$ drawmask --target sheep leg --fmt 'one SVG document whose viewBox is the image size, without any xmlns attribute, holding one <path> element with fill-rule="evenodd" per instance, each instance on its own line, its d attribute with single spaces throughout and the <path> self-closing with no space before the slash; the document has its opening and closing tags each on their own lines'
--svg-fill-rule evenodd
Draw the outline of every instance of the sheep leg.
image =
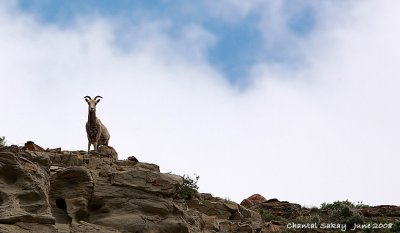
<svg viewBox="0 0 400 233">
<path fill-rule="evenodd" d="M 91 143 L 89 141 L 88 143 L 88 154 L 90 151 L 90 147 Z"/>
</svg>

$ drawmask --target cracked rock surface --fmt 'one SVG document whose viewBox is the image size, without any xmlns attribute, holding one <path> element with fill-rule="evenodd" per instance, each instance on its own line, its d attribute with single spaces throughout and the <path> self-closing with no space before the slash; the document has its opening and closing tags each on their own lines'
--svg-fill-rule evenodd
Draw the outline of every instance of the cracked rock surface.
<svg viewBox="0 0 400 233">
<path fill-rule="evenodd" d="M 103 148 L 98 152 L 87 153 L 83 151 L 40 150 L 27 150 L 12 146 L 0 148 L 0 232 L 9 233 L 46 232 L 82 232 L 89 233 L 93 232 L 178 233 L 201 232 L 268 232 L 262 231 L 262 222 L 258 213 L 227 200 L 213 197 L 209 194 L 199 194 L 190 200 L 186 200 L 178 197 L 177 193 L 183 182 L 182 177 L 177 175 L 161 173 L 158 165 L 129 160 L 117 160 L 117 153 L 111 148 Z"/>
<path fill-rule="evenodd" d="M 286 228 L 289 223 L 306 223 L 312 221 L 327 222 L 343 220 L 348 221 L 356 217 L 361 221 L 384 221 L 394 223 L 392 228 L 384 232 L 400 232 L 400 207 L 390 205 L 349 209 L 344 208 L 347 212 L 335 210 L 313 208 L 309 209 L 294 203 L 272 199 L 268 200 L 259 194 L 252 195 L 240 204 L 204 193 L 197 193 L 188 200 L 181 198 L 179 191 L 184 179 L 176 174 L 161 173 L 158 165 L 140 162 L 136 159 L 119 160 L 114 148 L 103 146 L 98 152 L 72 151 L 63 151 L 59 148 L 46 150 L 33 144 L 29 147 L 0 147 L 0 233 L 131 233 L 253 233 L 282 232 L 333 232 L 328 230 L 316 229 L 295 230 Z"/>
</svg>

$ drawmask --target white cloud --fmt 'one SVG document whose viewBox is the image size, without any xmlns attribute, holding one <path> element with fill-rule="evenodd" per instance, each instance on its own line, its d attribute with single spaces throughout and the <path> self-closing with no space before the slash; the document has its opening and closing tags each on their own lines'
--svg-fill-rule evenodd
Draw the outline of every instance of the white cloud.
<svg viewBox="0 0 400 233">
<path fill-rule="evenodd" d="M 400 112 L 396 106 L 400 95 L 398 91 L 399 42 L 400 33 L 396 26 L 399 5 L 364 1 L 342 13 L 348 21 L 344 23 L 333 18 L 317 18 L 324 23 L 312 37 L 301 43 L 308 65 L 299 70 L 288 70 L 281 66 L 262 63 L 254 65 L 251 87 L 244 91 L 239 91 L 228 84 L 206 59 L 207 48 L 218 39 L 199 25 L 189 25 L 173 38 L 168 32 L 173 25 L 169 22 L 145 22 L 126 29 L 125 51 L 115 44 L 119 34 L 115 34 L 116 23 L 99 18 L 90 20 L 84 18 L 74 26 L 67 28 L 40 24 L 31 17 L 4 5 L 0 9 L 0 75 L 2 107 L 0 118 L 1 133 L 7 137 L 7 141 L 21 144 L 30 139 L 45 147 L 61 147 L 65 149 L 86 149 L 85 125 L 87 108 L 83 99 L 85 95 L 101 95 L 105 98 L 98 104 L 98 115 L 108 127 L 111 134 L 110 144 L 116 148 L 121 159 L 134 154 L 139 160 L 160 164 L 162 171 L 183 174 L 199 173 L 201 190 L 238 201 L 254 193 L 305 204 L 314 204 L 341 199 L 347 199 L 372 204 L 398 204 L 399 188 L 393 184 L 400 173 L 397 167 L 399 150 L 397 141 L 400 137 Z"/>
</svg>

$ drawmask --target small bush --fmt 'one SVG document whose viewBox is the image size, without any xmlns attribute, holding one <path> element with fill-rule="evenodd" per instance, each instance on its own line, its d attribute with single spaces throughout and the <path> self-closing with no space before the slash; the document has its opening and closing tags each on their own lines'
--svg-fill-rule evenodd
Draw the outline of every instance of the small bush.
<svg viewBox="0 0 400 233">
<path fill-rule="evenodd" d="M 357 202 L 357 204 L 355 204 L 355 208 L 366 208 L 371 207 L 369 205 L 365 204 L 361 201 L 362 202 Z"/>
<path fill-rule="evenodd" d="M 324 203 L 321 206 L 321 210 L 329 210 L 330 213 L 329 220 L 332 221 L 346 224 L 349 229 L 353 228 L 354 224 L 361 224 L 365 222 L 364 216 L 357 211 L 356 209 L 356 205 L 347 200 L 345 201 L 336 201 L 330 204 Z"/>
<path fill-rule="evenodd" d="M 321 204 L 321 210 L 334 210 L 341 209 L 345 206 L 346 206 L 350 208 L 354 208 L 355 207 L 354 204 L 347 200 L 345 201 L 336 201 L 332 203 L 325 203 L 325 202 Z"/>
<path fill-rule="evenodd" d="M 281 222 L 285 222 L 286 219 L 283 218 L 272 213 L 268 211 L 263 209 L 259 209 L 259 213 L 260 213 L 262 219 L 266 222 L 276 221 Z"/>
<path fill-rule="evenodd" d="M 391 230 L 393 232 L 400 232 L 400 221 L 396 221 L 398 222 L 395 222 Z"/>
<path fill-rule="evenodd" d="M 5 146 L 6 144 L 5 137 L 3 136 L 1 137 L 0 138 L 0 146 Z"/>
<path fill-rule="evenodd" d="M 178 195 L 182 198 L 187 199 L 191 199 L 194 194 L 198 193 L 198 188 L 197 183 L 200 177 L 199 176 L 195 174 L 195 179 L 193 179 L 188 175 L 183 175 L 183 183 L 179 189 L 178 191 Z"/>
<path fill-rule="evenodd" d="M 317 224 L 321 223 L 321 219 L 319 215 L 320 214 L 311 214 L 313 215 L 301 216 L 297 217 L 294 221 L 296 223 L 306 224 L 309 223 L 317 223 Z"/>
</svg>

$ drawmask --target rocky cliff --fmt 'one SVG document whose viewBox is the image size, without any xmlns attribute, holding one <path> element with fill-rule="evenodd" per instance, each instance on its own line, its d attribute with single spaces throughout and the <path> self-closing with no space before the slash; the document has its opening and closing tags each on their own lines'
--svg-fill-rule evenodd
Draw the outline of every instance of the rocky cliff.
<svg viewBox="0 0 400 233">
<path fill-rule="evenodd" d="M 25 147 L 0 147 L 0 232 L 9 233 L 91 232 L 178 233 L 244 232 L 248 233 L 263 232 L 326 232 L 318 228 L 294 229 L 287 226 L 292 222 L 301 223 L 320 221 L 332 221 L 328 218 L 332 211 L 319 209 L 308 209 L 295 204 L 272 199 L 268 200 L 259 195 L 255 195 L 245 200 L 240 204 L 206 194 L 196 194 L 186 200 L 180 193 L 184 178 L 178 175 L 162 173 L 157 165 L 130 160 L 117 160 L 117 154 L 113 148 L 104 146 L 98 152 L 72 151 L 63 151 L 59 149 L 44 149 L 32 143 L 28 143 Z M 395 232 L 396 222 L 400 221 L 400 208 L 395 206 L 363 208 L 361 215 L 393 222 L 390 232 Z M 319 219 L 313 219 L 317 214 Z"/>
</svg>

